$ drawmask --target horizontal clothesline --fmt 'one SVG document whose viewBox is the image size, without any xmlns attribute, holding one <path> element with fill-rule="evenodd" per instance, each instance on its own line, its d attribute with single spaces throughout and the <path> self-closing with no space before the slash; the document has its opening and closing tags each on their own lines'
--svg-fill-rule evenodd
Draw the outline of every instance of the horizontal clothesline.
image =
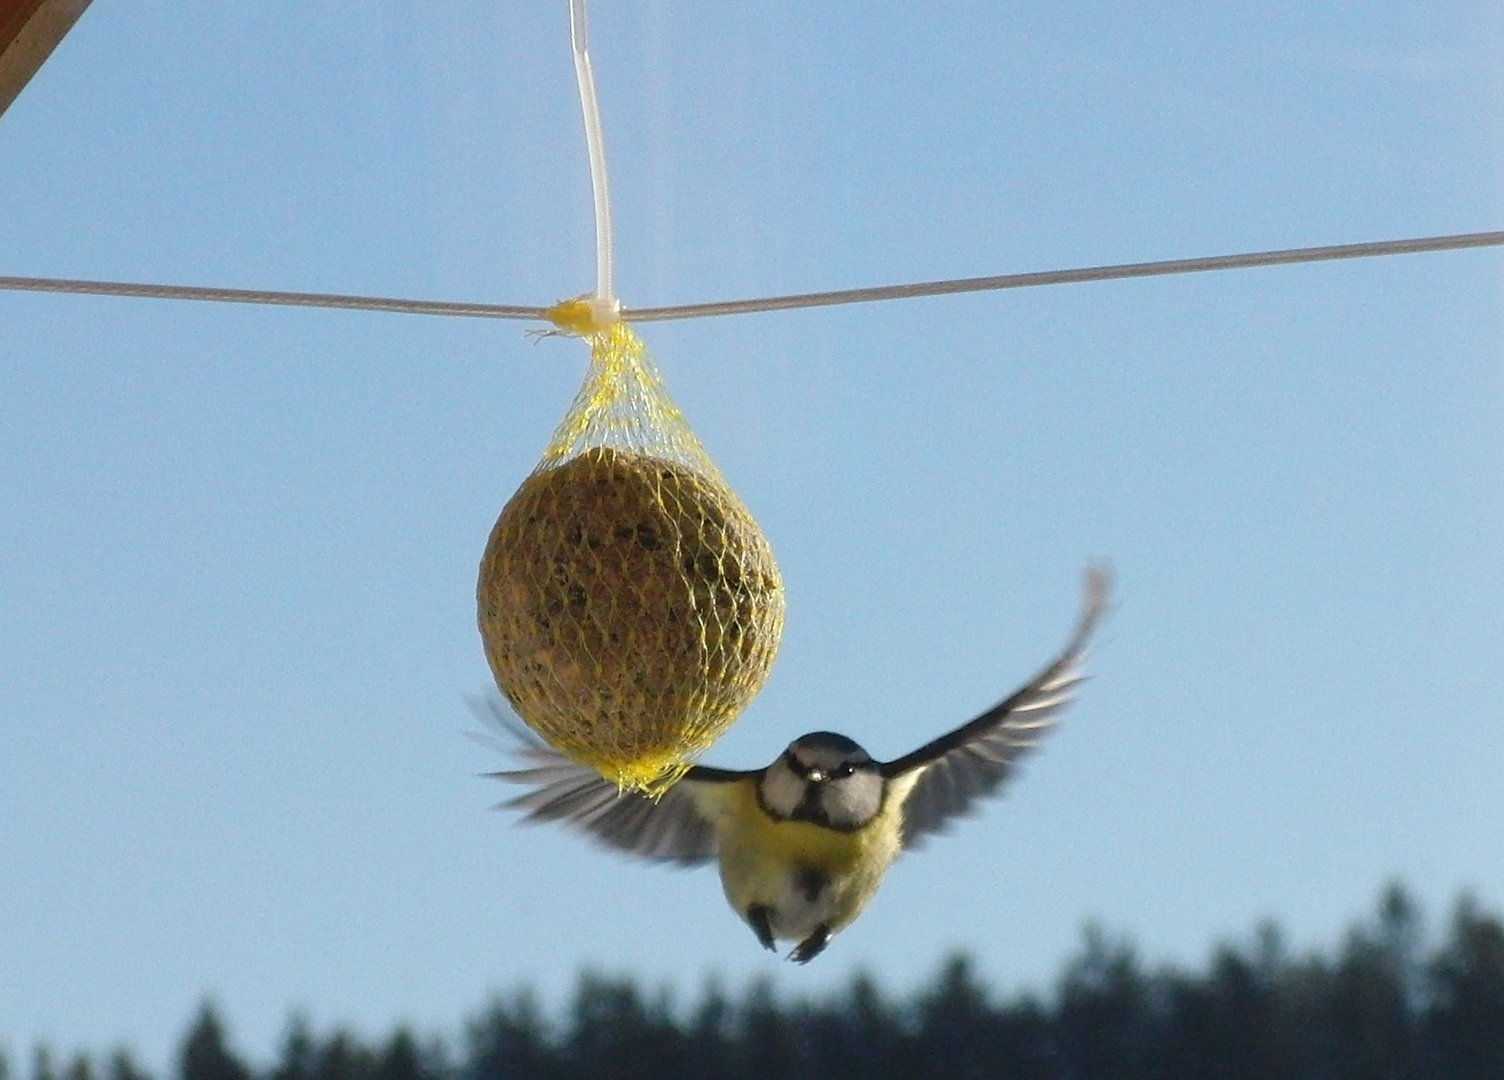
<svg viewBox="0 0 1504 1080">
<path fill-rule="evenodd" d="M 978 277 L 655 308 L 623 309 L 620 317 L 629 322 L 662 321 L 1054 285 L 1455 250 L 1504 245 L 1504 230 L 1393 240 Z M 51 278 L 0 276 L 0 290 L 325 308 L 428 315 L 546 321 L 551 307 L 405 299 L 368 296 Z"/>
</svg>

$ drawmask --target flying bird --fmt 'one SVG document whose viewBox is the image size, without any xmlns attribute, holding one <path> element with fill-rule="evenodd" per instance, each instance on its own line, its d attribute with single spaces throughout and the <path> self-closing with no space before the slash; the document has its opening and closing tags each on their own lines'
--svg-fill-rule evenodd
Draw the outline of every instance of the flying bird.
<svg viewBox="0 0 1504 1080">
<path fill-rule="evenodd" d="M 497 807 L 520 811 L 527 821 L 564 821 L 602 845 L 643 859 L 692 866 L 718 861 L 725 896 L 764 947 L 776 952 L 778 940 L 795 942 L 788 959 L 806 964 L 865 909 L 895 858 L 974 809 L 975 801 L 998 793 L 1019 758 L 1045 734 L 1082 681 L 1084 652 L 1108 605 L 1111 582 L 1107 570 L 1093 567 L 1086 572 L 1081 612 L 1067 644 L 1036 676 L 1010 696 L 963 725 L 892 761 L 877 761 L 849 737 L 822 730 L 799 737 L 768 767 L 744 772 L 695 764 L 659 799 L 626 791 L 523 731 L 498 699 L 488 703 L 496 721 L 522 739 L 526 767 L 485 774 L 531 789 Z"/>
</svg>

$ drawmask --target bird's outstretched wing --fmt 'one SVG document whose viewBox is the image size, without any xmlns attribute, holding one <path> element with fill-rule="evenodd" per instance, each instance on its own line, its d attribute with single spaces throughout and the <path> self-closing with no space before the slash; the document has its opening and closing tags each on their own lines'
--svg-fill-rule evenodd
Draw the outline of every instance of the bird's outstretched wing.
<svg viewBox="0 0 1504 1080">
<path fill-rule="evenodd" d="M 894 782 L 909 776 L 914 784 L 904 805 L 903 843 L 906 850 L 915 847 L 928 835 L 943 830 L 950 820 L 968 812 L 975 800 L 995 793 L 1012 770 L 1016 760 L 1036 743 L 1071 699 L 1076 688 L 1085 678 L 1080 667 L 1088 642 L 1107 608 L 1111 585 L 1110 572 L 1095 566 L 1086 572 L 1082 610 L 1070 640 L 1060 654 L 1030 682 L 1000 703 L 959 728 L 882 767 L 883 775 Z"/>
<path fill-rule="evenodd" d="M 712 861 L 718 853 L 715 827 L 701 808 L 708 789 L 747 778 L 751 774 L 696 765 L 656 800 L 637 793 L 625 792 L 590 768 L 577 763 L 535 737 L 499 698 L 487 698 L 474 705 L 483 718 L 511 735 L 521 745 L 518 752 L 528 764 L 523 768 L 484 774 L 492 778 L 528 786 L 531 790 L 496 806 L 521 812 L 527 822 L 560 821 L 585 833 L 600 844 L 641 858 L 690 866 Z"/>
</svg>

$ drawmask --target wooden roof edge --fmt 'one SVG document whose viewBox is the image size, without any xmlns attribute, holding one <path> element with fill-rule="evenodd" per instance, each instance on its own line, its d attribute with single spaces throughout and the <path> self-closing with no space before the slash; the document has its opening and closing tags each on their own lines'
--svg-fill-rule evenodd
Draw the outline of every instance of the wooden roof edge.
<svg viewBox="0 0 1504 1080">
<path fill-rule="evenodd" d="M 89 5 L 90 0 L 13 0 L 0 6 L 0 115 L 3 115 Z"/>
</svg>

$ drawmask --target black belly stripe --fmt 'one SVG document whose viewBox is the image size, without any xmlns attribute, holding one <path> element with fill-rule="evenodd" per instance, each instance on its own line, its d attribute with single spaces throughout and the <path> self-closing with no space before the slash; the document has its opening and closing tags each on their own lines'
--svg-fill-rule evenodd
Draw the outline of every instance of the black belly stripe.
<svg viewBox="0 0 1504 1080">
<path fill-rule="evenodd" d="M 822 871 L 809 867 L 799 867 L 795 873 L 795 885 L 803 894 L 807 901 L 813 903 L 828 886 L 830 882 L 829 876 Z"/>
</svg>

